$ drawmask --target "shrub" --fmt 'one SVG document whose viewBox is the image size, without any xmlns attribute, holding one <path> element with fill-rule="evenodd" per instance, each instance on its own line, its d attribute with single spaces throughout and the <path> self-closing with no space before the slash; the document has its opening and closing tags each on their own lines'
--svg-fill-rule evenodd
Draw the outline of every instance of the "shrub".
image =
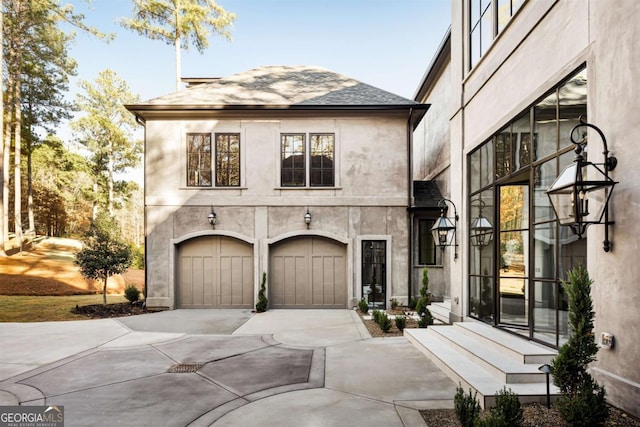
<svg viewBox="0 0 640 427">
<path fill-rule="evenodd" d="M 133 303 L 139 300 L 141 292 L 140 291 L 135 285 L 131 284 L 129 284 L 124 290 L 124 295 L 126 299 L 132 303 Z"/>
<path fill-rule="evenodd" d="M 505 420 L 502 414 L 495 411 L 489 411 L 491 412 L 486 412 L 483 416 L 478 418 L 474 423 L 474 427 L 511 427 L 515 425 L 511 424 L 508 424 Z"/>
<path fill-rule="evenodd" d="M 389 331 L 390 330 L 392 326 L 392 322 L 391 321 L 388 317 L 386 313 L 382 312 L 381 311 L 377 322 L 380 327 L 385 333 Z"/>
<path fill-rule="evenodd" d="M 266 292 L 266 283 L 267 277 L 266 272 L 263 272 L 261 285 L 259 290 L 258 297 L 258 301 L 255 307 L 257 312 L 265 312 L 268 307 L 268 300 L 265 294 Z"/>
<path fill-rule="evenodd" d="M 390 306 L 392 310 L 395 310 L 399 305 L 399 301 L 395 298 L 391 298 L 390 301 Z"/>
<path fill-rule="evenodd" d="M 416 306 L 416 312 L 421 318 L 419 322 L 419 327 L 425 328 L 429 325 L 433 325 L 433 318 L 430 312 L 427 307 L 430 303 L 430 294 L 428 288 L 429 281 L 428 276 L 428 269 L 424 267 L 422 280 L 423 284 L 420 290 L 420 294 L 421 296 L 418 300 Z"/>
<path fill-rule="evenodd" d="M 417 305 L 418 300 L 414 297 L 411 297 L 408 304 L 408 308 L 412 310 L 415 310 Z"/>
<path fill-rule="evenodd" d="M 369 309 L 368 304 L 364 298 L 363 298 L 358 302 L 359 309 L 363 314 L 367 314 Z"/>
<path fill-rule="evenodd" d="M 492 412 L 500 415 L 505 423 L 504 425 L 513 426 L 518 426 L 522 425 L 523 419 L 523 410 L 517 394 L 510 389 L 507 390 L 505 386 L 503 389 L 497 392 L 495 397 L 496 401 L 496 406 Z"/>
<path fill-rule="evenodd" d="M 422 316 L 418 319 L 417 324 L 419 328 L 427 328 L 428 326 L 433 324 L 433 318 L 429 310 Z"/>
<path fill-rule="evenodd" d="M 594 316 L 593 305 L 590 295 L 592 281 L 589 277 L 588 272 L 581 265 L 568 272 L 569 282 L 562 281 L 568 296 L 568 319 L 571 333 L 569 339 L 559 350 L 558 355 L 552 360 L 552 370 L 554 383 L 560 390 L 562 395 L 558 403 L 558 410 L 562 417 L 570 424 L 577 426 L 603 426 L 609 414 L 605 399 L 605 389 L 597 384 L 587 370 L 590 363 L 596 360 L 595 356 L 598 350 L 593 333 L 594 323 Z"/>
<path fill-rule="evenodd" d="M 379 318 L 382 312 L 380 310 L 374 309 L 372 312 L 372 316 L 373 320 L 377 323 L 379 323 Z"/>
<path fill-rule="evenodd" d="M 406 317 L 403 315 L 399 315 L 395 317 L 395 324 L 398 330 L 401 332 L 405 329 L 406 325 Z"/>
<path fill-rule="evenodd" d="M 463 427 L 473 427 L 479 417 L 480 411 L 481 409 L 479 403 L 476 398 L 478 392 L 475 392 L 472 396 L 470 388 L 468 395 L 464 393 L 463 388 L 460 386 L 456 388 L 456 393 L 454 397 L 454 409 L 457 417 Z"/>
</svg>

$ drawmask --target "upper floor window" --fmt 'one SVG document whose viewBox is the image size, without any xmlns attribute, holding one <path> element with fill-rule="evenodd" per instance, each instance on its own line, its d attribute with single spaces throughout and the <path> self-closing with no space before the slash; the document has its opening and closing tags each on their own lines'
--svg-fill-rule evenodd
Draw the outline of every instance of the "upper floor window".
<svg viewBox="0 0 640 427">
<path fill-rule="evenodd" d="M 189 133 L 187 136 L 187 186 L 202 187 L 206 187 L 211 186 L 212 182 L 211 159 L 211 134 L 205 133 Z"/>
<path fill-rule="evenodd" d="M 215 166 L 216 186 L 221 187 L 236 186 L 240 186 L 240 135 L 235 133 L 222 133 L 216 135 L 216 150 L 215 154 L 216 158 Z"/>
<path fill-rule="evenodd" d="M 473 68 L 488 49 L 495 37 L 499 34 L 521 6 L 527 0 L 468 0 L 469 12 L 469 69 Z"/>
<path fill-rule="evenodd" d="M 331 187 L 335 185 L 334 160 L 334 144 L 335 138 L 334 134 L 309 134 L 309 147 L 307 147 L 307 134 L 302 133 L 298 134 L 281 134 L 281 187 L 306 187 L 308 182 L 310 187 Z"/>
<path fill-rule="evenodd" d="M 215 135 L 215 162 L 212 162 L 212 138 L 210 133 L 187 133 L 187 187 L 211 187 L 213 183 L 213 165 L 215 169 L 215 187 L 229 187 L 240 186 L 240 135 L 236 133 L 221 133 Z"/>
</svg>

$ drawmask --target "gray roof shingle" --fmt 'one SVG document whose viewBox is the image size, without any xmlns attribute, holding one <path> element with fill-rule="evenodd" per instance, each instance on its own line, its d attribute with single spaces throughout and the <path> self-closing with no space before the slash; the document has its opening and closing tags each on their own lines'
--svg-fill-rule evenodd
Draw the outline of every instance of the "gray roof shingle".
<svg viewBox="0 0 640 427">
<path fill-rule="evenodd" d="M 325 105 L 342 106 L 403 106 L 422 105 L 416 102 L 325 69 L 312 66 L 264 66 L 227 77 L 196 85 L 180 91 L 152 99 L 142 103 L 148 105 L 237 106 L 291 106 L 295 105 L 308 106 L 321 106 Z"/>
</svg>

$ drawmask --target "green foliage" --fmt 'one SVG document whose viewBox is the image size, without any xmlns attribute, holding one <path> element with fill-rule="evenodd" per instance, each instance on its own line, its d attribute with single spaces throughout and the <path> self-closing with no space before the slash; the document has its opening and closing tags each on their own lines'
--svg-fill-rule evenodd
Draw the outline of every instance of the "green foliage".
<svg viewBox="0 0 640 427">
<path fill-rule="evenodd" d="M 378 316 L 378 320 L 377 322 L 380 327 L 385 333 L 389 331 L 392 327 L 392 323 L 385 312 L 380 312 L 380 315 Z"/>
<path fill-rule="evenodd" d="M 416 311 L 420 318 L 417 325 L 421 328 L 425 328 L 429 325 L 433 325 L 433 318 L 430 312 L 427 307 L 431 303 L 430 299 L 430 295 L 428 287 L 429 283 L 428 273 L 428 269 L 424 267 L 423 271 L 422 280 L 423 285 L 420 290 L 420 297 L 417 302 L 416 307 Z"/>
<path fill-rule="evenodd" d="M 514 426 L 518 426 L 522 425 L 523 419 L 523 410 L 518 395 L 510 389 L 507 390 L 505 386 L 504 388 L 497 392 L 495 397 L 496 401 L 496 406 L 492 411 L 499 415 L 505 424 L 503 425 Z"/>
<path fill-rule="evenodd" d="M 511 427 L 516 425 L 507 423 L 503 415 L 495 411 L 488 411 L 482 416 L 476 419 L 474 423 L 474 427 Z"/>
<path fill-rule="evenodd" d="M 131 284 L 124 289 L 124 294 L 126 299 L 132 303 L 133 303 L 139 300 L 141 292 L 139 290 L 135 285 Z"/>
<path fill-rule="evenodd" d="M 588 272 L 581 265 L 568 272 L 569 282 L 562 282 L 569 298 L 568 313 L 569 326 L 571 331 L 569 339 L 559 350 L 558 354 L 552 362 L 553 383 L 560 389 L 562 396 L 558 403 L 559 412 L 565 420 L 575 426 L 596 426 L 603 425 L 608 416 L 608 408 L 605 401 L 605 390 L 594 381 L 588 371 L 588 364 L 594 361 L 598 350 L 593 333 L 594 312 L 590 292 L 592 281 L 589 277 Z"/>
<path fill-rule="evenodd" d="M 379 319 L 382 313 L 380 310 L 374 309 L 372 312 L 372 316 L 373 320 L 377 323 L 379 323 Z"/>
<path fill-rule="evenodd" d="M 403 315 L 397 315 L 395 318 L 395 324 L 398 330 L 401 332 L 405 329 L 406 325 L 406 317 Z"/>
<path fill-rule="evenodd" d="M 266 296 L 266 283 L 267 277 L 266 272 L 263 272 L 261 284 L 258 295 L 258 301 L 255 307 L 257 312 L 263 312 L 267 311 L 268 307 L 268 300 Z"/>
<path fill-rule="evenodd" d="M 131 267 L 135 269 L 144 269 L 145 267 L 144 246 L 135 244 L 136 243 L 131 243 L 130 246 L 132 254 L 132 262 Z"/>
<path fill-rule="evenodd" d="M 392 310 L 396 310 L 399 305 L 399 301 L 395 298 L 391 298 L 390 301 L 390 306 Z"/>
<path fill-rule="evenodd" d="M 414 297 L 411 297 L 408 304 L 408 308 L 412 310 L 415 310 L 417 305 L 418 300 Z"/>
<path fill-rule="evenodd" d="M 359 309 L 363 314 L 367 314 L 369 309 L 367 301 L 363 298 L 359 301 L 358 305 Z"/>
<path fill-rule="evenodd" d="M 100 214 L 82 239 L 83 245 L 82 249 L 77 253 L 75 262 L 80 268 L 81 273 L 84 277 L 103 281 L 103 301 L 106 306 L 106 295 L 107 281 L 110 276 L 125 272 L 131 264 L 131 250 L 129 244 L 123 241 L 117 233 L 119 229 L 117 223 L 105 214 Z"/>
<path fill-rule="evenodd" d="M 465 394 L 461 386 L 456 388 L 456 393 L 454 397 L 454 409 L 457 417 L 463 427 L 473 427 L 479 417 L 481 408 L 479 403 L 476 398 L 477 392 L 472 395 L 470 388 L 469 393 Z"/>
</svg>

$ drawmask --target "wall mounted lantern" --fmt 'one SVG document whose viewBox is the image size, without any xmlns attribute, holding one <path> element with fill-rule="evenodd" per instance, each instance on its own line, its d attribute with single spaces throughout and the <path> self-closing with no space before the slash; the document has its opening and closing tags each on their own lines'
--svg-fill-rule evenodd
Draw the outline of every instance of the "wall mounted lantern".
<svg viewBox="0 0 640 427">
<path fill-rule="evenodd" d="M 307 229 L 309 229 L 311 223 L 312 217 L 307 207 L 307 210 L 304 216 L 304 220 L 307 226 Z"/>
<path fill-rule="evenodd" d="M 549 188 L 547 194 L 560 224 L 569 227 L 580 239 L 590 224 L 605 224 L 604 252 L 609 252 L 611 245 L 608 234 L 608 227 L 614 223 L 608 218 L 608 204 L 614 187 L 617 183 L 609 177 L 608 172 L 614 169 L 617 164 L 617 159 L 609 154 L 606 139 L 602 131 L 595 125 L 585 122 L 581 115 L 580 123 L 571 130 L 570 137 L 572 143 L 576 146 L 575 150 L 576 156 L 573 164 L 567 166 Z M 596 131 L 602 140 L 604 163 L 593 163 L 585 159 L 583 154 L 587 143 L 587 129 L 584 129 L 577 140 L 573 137 L 580 128 L 590 128 Z"/>
<path fill-rule="evenodd" d="M 207 215 L 208 222 L 212 227 L 212 229 L 215 229 L 216 220 L 217 216 L 214 210 L 213 205 L 211 208 L 211 212 Z"/>
<path fill-rule="evenodd" d="M 484 217 L 482 212 L 486 202 L 478 198 L 479 206 L 479 213 L 478 217 L 473 219 L 471 223 L 471 243 L 472 245 L 481 249 L 489 244 L 493 237 L 493 226 L 488 219 L 489 218 Z"/>
<path fill-rule="evenodd" d="M 441 214 L 440 216 L 431 229 L 435 243 L 444 251 L 446 246 L 452 246 L 457 247 L 456 230 L 456 224 L 459 219 L 455 205 L 451 200 L 445 199 L 438 200 L 438 205 L 441 209 Z M 445 216 L 446 202 L 448 202 L 454 207 L 454 221 Z M 457 260 L 457 248 L 453 258 Z"/>
</svg>

